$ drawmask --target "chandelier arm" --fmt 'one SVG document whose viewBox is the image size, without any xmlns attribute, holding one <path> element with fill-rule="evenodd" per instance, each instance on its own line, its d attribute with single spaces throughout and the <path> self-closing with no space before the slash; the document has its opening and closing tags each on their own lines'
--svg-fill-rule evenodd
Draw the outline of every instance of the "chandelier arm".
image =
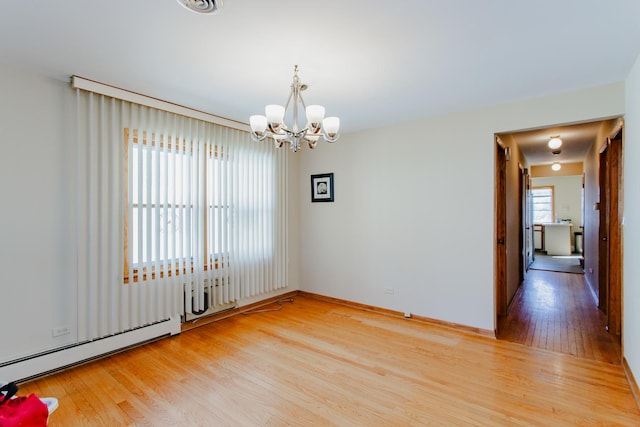
<svg viewBox="0 0 640 427">
<path fill-rule="evenodd" d="M 293 111 L 293 132 L 296 133 L 298 132 L 298 105 L 297 100 L 298 99 L 294 100 Z"/>
<path fill-rule="evenodd" d="M 260 142 L 264 140 L 267 136 L 271 136 L 269 132 L 265 132 L 265 134 L 260 137 L 261 136 L 257 136 L 254 132 L 251 132 L 251 138 L 256 142 Z"/>
<path fill-rule="evenodd" d="M 293 132 L 297 134 L 299 130 L 298 125 L 298 106 L 300 98 L 300 84 L 294 80 L 294 85 L 292 85 L 293 103 L 293 126 L 292 128 Z"/>
<path fill-rule="evenodd" d="M 285 109 L 285 118 L 286 116 L 286 112 L 289 106 L 291 100 L 293 96 L 293 87 L 292 90 L 290 92 L 284 107 Z"/>
</svg>

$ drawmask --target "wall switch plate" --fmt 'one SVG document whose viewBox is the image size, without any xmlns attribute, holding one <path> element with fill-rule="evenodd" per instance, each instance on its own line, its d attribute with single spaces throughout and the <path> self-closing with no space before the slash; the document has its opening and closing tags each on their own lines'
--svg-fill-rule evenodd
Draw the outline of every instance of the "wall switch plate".
<svg viewBox="0 0 640 427">
<path fill-rule="evenodd" d="M 392 288 L 388 287 L 390 288 L 385 288 L 384 292 L 386 293 L 384 294 L 394 294 L 394 288 Z"/>
</svg>

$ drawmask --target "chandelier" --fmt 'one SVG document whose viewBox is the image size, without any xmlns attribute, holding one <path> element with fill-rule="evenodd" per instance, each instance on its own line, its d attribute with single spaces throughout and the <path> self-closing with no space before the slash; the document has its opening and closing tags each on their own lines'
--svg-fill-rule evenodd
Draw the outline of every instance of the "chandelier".
<svg viewBox="0 0 640 427">
<path fill-rule="evenodd" d="M 298 74 L 298 65 L 295 65 L 290 94 L 284 107 L 280 105 L 266 105 L 265 110 L 265 115 L 254 115 L 250 116 L 251 136 L 254 141 L 262 141 L 268 137 L 273 138 L 276 147 L 282 147 L 284 143 L 289 143 L 291 149 L 295 152 L 301 148 L 302 143 L 306 143 L 311 149 L 315 148 L 317 142 L 320 137 L 331 143 L 337 141 L 340 122 L 339 117 L 324 117 L 325 107 L 318 105 L 312 105 L 306 106 L 301 94 L 308 86 L 300 81 Z M 302 129 L 298 123 L 298 109 L 300 105 L 305 109 L 307 123 Z M 284 122 L 287 110 L 292 101 L 292 109 L 293 121 L 289 127 Z"/>
</svg>

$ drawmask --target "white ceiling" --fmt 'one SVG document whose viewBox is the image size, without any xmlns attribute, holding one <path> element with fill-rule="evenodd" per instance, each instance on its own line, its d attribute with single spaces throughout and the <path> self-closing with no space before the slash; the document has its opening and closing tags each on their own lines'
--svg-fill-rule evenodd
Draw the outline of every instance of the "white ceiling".
<svg viewBox="0 0 640 427">
<path fill-rule="evenodd" d="M 227 0 L 217 15 L 199 15 L 185 9 L 174 0 L 111 0 L 105 1 L 57 0 L 6 1 L 0 5 L 0 62 L 66 80 L 74 74 L 247 123 L 249 114 L 261 113 L 265 104 L 286 102 L 294 64 L 299 64 L 301 80 L 310 86 L 305 93 L 305 102 L 325 104 L 327 114 L 341 117 L 343 133 L 426 117 L 610 83 L 624 80 L 640 51 L 640 0 L 548 0 L 526 1 L 500 0 L 323 0 Z"/>
</svg>

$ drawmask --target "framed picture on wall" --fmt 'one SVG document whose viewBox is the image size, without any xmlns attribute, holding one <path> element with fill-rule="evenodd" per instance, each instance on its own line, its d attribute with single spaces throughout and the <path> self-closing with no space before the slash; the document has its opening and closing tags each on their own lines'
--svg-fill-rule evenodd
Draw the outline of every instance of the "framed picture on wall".
<svg viewBox="0 0 640 427">
<path fill-rule="evenodd" d="M 333 173 L 327 173 L 323 174 L 311 175 L 311 202 L 334 202 L 334 186 Z"/>
</svg>

